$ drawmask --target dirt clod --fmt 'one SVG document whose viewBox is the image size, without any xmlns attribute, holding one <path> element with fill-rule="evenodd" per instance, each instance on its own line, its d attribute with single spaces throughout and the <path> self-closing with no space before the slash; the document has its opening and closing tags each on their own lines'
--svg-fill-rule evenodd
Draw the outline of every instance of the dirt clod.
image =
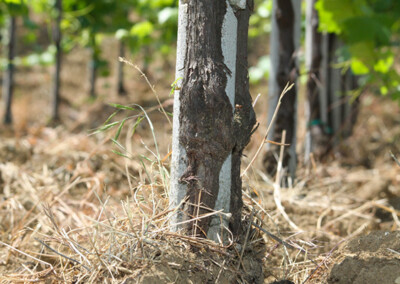
<svg viewBox="0 0 400 284">
<path fill-rule="evenodd" d="M 337 259 L 333 267 L 327 280 L 328 284 L 361 284 L 368 283 L 372 284 L 377 283 L 398 283 L 400 280 L 400 261 L 399 257 L 400 247 L 400 231 L 393 232 L 377 231 L 355 239 L 351 241 L 342 249 L 337 252 Z"/>
</svg>

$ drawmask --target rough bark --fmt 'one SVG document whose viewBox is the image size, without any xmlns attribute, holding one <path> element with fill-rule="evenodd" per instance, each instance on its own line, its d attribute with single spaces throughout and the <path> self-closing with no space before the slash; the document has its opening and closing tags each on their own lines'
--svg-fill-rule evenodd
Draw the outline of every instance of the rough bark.
<svg viewBox="0 0 400 284">
<path fill-rule="evenodd" d="M 279 50 L 276 70 L 273 74 L 277 88 L 272 89 L 275 93 L 269 95 L 277 99 L 285 87 L 289 83 L 296 83 L 298 73 L 296 58 L 296 25 L 300 23 L 295 14 L 295 7 L 292 0 L 275 0 L 274 16 L 278 33 Z M 296 132 L 296 122 L 297 86 L 295 84 L 291 90 L 287 92 L 282 101 L 282 106 L 278 112 L 275 123 L 272 135 L 270 136 L 271 140 L 277 141 L 281 141 L 282 133 L 286 129 L 286 143 L 290 144 L 294 147 Z M 278 147 L 271 146 L 264 160 L 267 172 L 271 175 L 275 174 L 277 162 L 275 156 L 278 151 Z M 296 156 L 294 151 L 290 151 L 290 147 L 286 147 L 283 159 L 283 167 L 288 167 L 289 163 L 296 165 Z M 294 176 L 294 169 L 291 169 L 291 175 Z"/>
<path fill-rule="evenodd" d="M 60 93 L 60 84 L 61 62 L 62 58 L 61 39 L 61 34 L 60 25 L 62 17 L 62 0 L 57 0 L 55 3 L 55 9 L 57 12 L 57 17 L 53 29 L 53 40 L 56 48 L 55 63 L 55 69 L 53 81 L 53 108 L 52 121 L 59 121 L 59 115 Z"/>
<path fill-rule="evenodd" d="M 15 67 L 13 62 L 15 54 L 16 30 L 16 18 L 10 16 L 8 26 L 8 33 L 6 39 L 8 41 L 6 46 L 7 54 L 7 65 L 6 69 L 4 73 L 3 84 L 3 96 L 5 99 L 5 109 L 4 124 L 12 124 L 12 111 L 11 106 L 12 108 L 13 88 L 14 88 L 13 83 L 13 76 Z"/>
<path fill-rule="evenodd" d="M 251 96 L 249 90 L 248 65 L 247 55 L 248 51 L 248 42 L 247 44 L 249 19 L 253 8 L 253 1 L 248 1 L 248 7 L 244 10 L 238 10 L 236 14 L 238 22 L 236 76 L 235 110 L 234 115 L 234 133 L 233 137 L 236 139 L 232 154 L 232 169 L 231 200 L 232 216 L 230 221 L 231 229 L 234 235 L 240 235 L 241 223 L 241 213 L 243 204 L 242 197 L 242 181 L 240 177 L 241 157 L 245 146 L 249 143 L 253 128 L 256 123 L 256 117 L 253 109 Z"/>
<path fill-rule="evenodd" d="M 240 230 L 242 200 L 241 196 L 240 159 L 243 149 L 248 142 L 255 122 L 255 118 L 248 89 L 247 64 L 247 29 L 252 1 L 234 1 L 194 0 L 181 3 L 180 12 L 186 12 L 186 19 L 180 16 L 180 25 L 186 23 L 186 30 L 178 33 L 178 46 L 186 49 L 184 56 L 178 49 L 177 71 L 183 77 L 179 93 L 178 109 L 174 105 L 174 137 L 178 136 L 179 145 L 173 142 L 173 149 L 171 181 L 171 206 L 177 207 L 181 201 L 185 200 L 183 208 L 173 220 L 179 221 L 200 217 L 215 210 L 221 210 L 232 214 L 232 218 L 218 217 L 208 217 L 188 222 L 185 228 L 187 234 L 211 238 L 217 241 L 222 236 L 215 232 L 229 222 L 230 229 L 235 236 Z M 181 63 L 183 69 L 181 74 L 178 67 Z M 238 8 L 243 2 L 245 10 Z M 185 44 L 179 41 L 186 37 Z M 221 223 L 219 227 L 214 221 Z"/>
<path fill-rule="evenodd" d="M 226 69 L 223 59 L 221 44 L 222 28 L 223 19 L 227 9 L 225 1 L 203 0 L 205 1 L 188 1 L 188 8 L 187 45 L 185 71 L 181 93 L 181 103 L 180 116 L 181 128 L 179 140 L 186 150 L 188 161 L 188 167 L 180 180 L 188 184 L 187 218 L 194 218 L 210 212 L 214 208 L 219 188 L 219 174 L 223 163 L 228 156 L 233 145 L 231 134 L 233 129 L 232 107 L 225 92 L 226 80 Z M 195 222 L 190 222 L 188 229 L 192 234 L 199 234 L 205 236 L 209 226 L 210 218 L 204 218 Z"/>
</svg>

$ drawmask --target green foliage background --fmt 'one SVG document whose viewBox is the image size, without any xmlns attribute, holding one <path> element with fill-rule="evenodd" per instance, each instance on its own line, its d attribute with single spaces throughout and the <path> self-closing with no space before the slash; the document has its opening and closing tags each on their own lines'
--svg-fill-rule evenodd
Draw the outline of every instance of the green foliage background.
<svg viewBox="0 0 400 284">
<path fill-rule="evenodd" d="M 400 28 L 400 1 L 396 0 L 318 0 L 316 7 L 319 13 L 320 19 L 320 30 L 324 32 L 336 33 L 341 38 L 345 45 L 341 53 L 343 67 L 349 67 L 356 75 L 362 75 L 362 79 L 363 86 L 368 86 L 384 95 L 389 95 L 394 99 L 400 101 L 400 77 L 395 67 L 395 63 L 398 59 Z"/>
<path fill-rule="evenodd" d="M 148 63 L 154 58 L 154 54 L 168 55 L 175 51 L 178 11 L 178 0 L 126 0 L 122 1 L 108 0 L 63 0 L 63 19 L 61 25 L 63 36 L 62 46 L 66 53 L 76 46 L 91 48 L 99 65 L 102 65 L 100 44 L 105 35 L 114 36 L 128 47 L 131 55 L 141 53 L 145 62 Z M 395 67 L 398 56 L 400 32 L 400 0 L 318 0 L 316 6 L 320 16 L 320 28 L 321 32 L 336 33 L 342 40 L 345 46 L 339 50 L 341 60 L 340 67 L 346 69 L 351 68 L 355 74 L 360 75 L 362 86 L 400 101 L 400 76 Z M 52 64 L 55 50 L 52 44 L 44 50 L 35 45 L 38 25 L 29 18 L 33 14 L 39 14 L 48 26 L 49 34 L 57 14 L 54 0 L 0 0 L 0 27 L 5 28 L 8 16 L 22 17 L 25 28 L 25 42 L 32 44 L 32 53 L 24 57 L 17 58 L 15 63 L 23 65 Z M 262 39 L 268 42 L 271 25 L 272 1 L 255 0 L 255 12 L 250 19 L 250 27 L 249 31 L 250 43 Z M 269 76 L 270 60 L 266 51 L 253 65 L 249 70 L 251 82 L 256 84 Z"/>
</svg>

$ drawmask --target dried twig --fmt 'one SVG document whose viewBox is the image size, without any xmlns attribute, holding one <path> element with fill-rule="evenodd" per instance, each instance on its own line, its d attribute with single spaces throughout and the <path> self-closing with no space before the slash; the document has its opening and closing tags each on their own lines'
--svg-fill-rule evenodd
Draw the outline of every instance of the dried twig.
<svg viewBox="0 0 400 284">
<path fill-rule="evenodd" d="M 271 129 L 272 126 L 275 120 L 281 104 L 282 99 L 287 92 L 295 85 L 293 84 L 289 85 L 289 83 L 288 83 L 283 90 L 279 98 L 275 111 L 269 124 L 267 130 L 261 143 L 255 154 L 252 159 L 248 165 L 242 173 L 241 176 L 244 176 L 248 170 L 254 162 L 264 146 L 265 142 L 268 141 L 267 138 Z"/>
<path fill-rule="evenodd" d="M 282 166 L 284 150 L 284 145 L 286 137 L 286 131 L 284 130 L 282 134 L 282 139 L 281 144 L 280 153 L 277 170 L 276 177 L 274 185 L 274 200 L 278 210 L 280 213 L 289 224 L 291 227 L 297 231 L 304 231 L 298 227 L 290 218 L 285 211 L 284 207 L 282 205 L 281 200 L 280 189 Z"/>
<path fill-rule="evenodd" d="M 84 265 L 80 262 L 79 261 L 65 255 L 57 251 L 45 243 L 41 240 L 37 238 L 34 239 L 44 246 L 52 251 L 58 255 L 72 262 L 76 263 L 80 265 L 88 271 L 91 272 L 91 269 Z"/>
</svg>

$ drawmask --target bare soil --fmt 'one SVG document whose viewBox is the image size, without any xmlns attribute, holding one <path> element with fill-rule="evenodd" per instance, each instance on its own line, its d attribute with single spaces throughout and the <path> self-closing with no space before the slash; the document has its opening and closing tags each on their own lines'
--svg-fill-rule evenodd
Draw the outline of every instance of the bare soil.
<svg viewBox="0 0 400 284">
<path fill-rule="evenodd" d="M 328 283 L 361 283 L 400 283 L 400 261 L 399 257 L 400 245 L 400 231 L 391 232 L 387 231 L 376 231 L 364 236 L 356 238 L 347 243 L 344 247 L 334 254 L 335 263 L 327 279 Z"/>
</svg>

